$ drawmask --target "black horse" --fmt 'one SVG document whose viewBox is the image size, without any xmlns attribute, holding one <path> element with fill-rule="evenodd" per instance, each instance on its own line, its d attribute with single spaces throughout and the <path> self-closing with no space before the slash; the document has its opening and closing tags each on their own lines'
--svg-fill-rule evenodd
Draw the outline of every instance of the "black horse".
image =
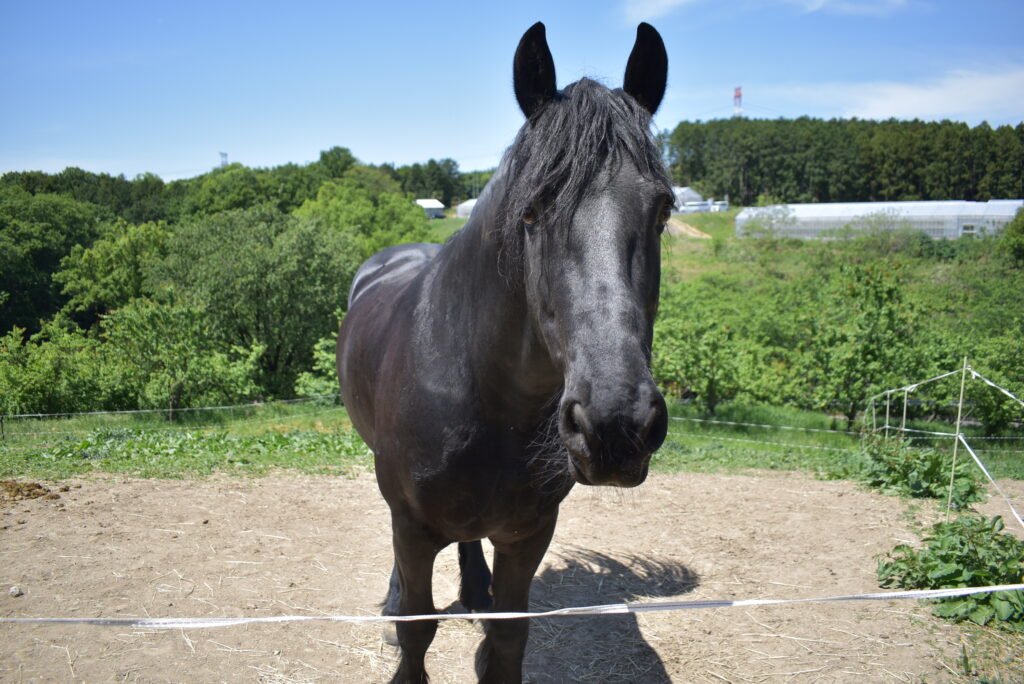
<svg viewBox="0 0 1024 684">
<path fill-rule="evenodd" d="M 395 564 L 384 609 L 386 615 L 433 614 L 432 569 L 438 551 L 457 541 L 462 574 L 460 600 L 469 610 L 526 611 L 531 580 L 553 536 L 559 505 L 575 483 L 632 487 L 645 481 L 651 455 L 663 442 L 667 428 L 666 406 L 648 370 L 660 275 L 660 237 L 674 200 L 650 127 L 651 117 L 664 95 L 668 58 L 658 32 L 641 23 L 620 91 L 584 78 L 559 92 L 543 24 L 537 23 L 523 35 L 514 57 L 514 91 L 527 120 L 479 200 L 467 225 L 444 246 L 420 244 L 391 247 L 368 260 L 356 274 L 336 350 L 341 393 L 354 425 L 374 453 L 378 485 L 391 510 Z M 520 682 L 528 621 L 488 621 L 476 665 L 481 681 Z M 436 631 L 436 620 L 396 624 L 402 658 L 394 681 L 425 682 L 424 655 Z M 494 544 L 493 581 L 479 542 L 486 536 Z"/>
</svg>

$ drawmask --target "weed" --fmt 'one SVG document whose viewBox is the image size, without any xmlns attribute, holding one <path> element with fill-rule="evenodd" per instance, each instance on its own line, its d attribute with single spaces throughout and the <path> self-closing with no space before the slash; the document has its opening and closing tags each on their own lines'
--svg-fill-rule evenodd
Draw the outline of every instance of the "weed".
<svg viewBox="0 0 1024 684">
<path fill-rule="evenodd" d="M 862 448 L 851 461 L 844 465 L 841 476 L 859 480 L 888 494 L 921 498 L 946 499 L 949 492 L 950 474 L 953 469 L 952 458 L 950 454 L 933 449 L 912 447 L 901 438 L 871 437 L 865 440 Z M 957 463 L 953 477 L 952 505 L 956 508 L 964 508 L 973 503 L 984 500 L 984 491 L 980 477 L 970 462 L 964 460 Z"/>
<path fill-rule="evenodd" d="M 1024 581 L 1024 541 L 1003 532 L 1004 524 L 1000 516 L 987 520 L 977 515 L 964 515 L 952 521 L 935 523 L 929 536 L 924 537 L 925 547 L 919 550 L 900 544 L 878 561 L 877 573 L 882 587 L 896 586 L 909 589 L 930 589 L 1018 584 Z M 1024 632 L 1024 591 L 1000 591 L 993 593 L 938 599 L 933 612 L 938 616 L 957 622 L 969 620 L 979 625 L 991 624 L 1015 631 Z"/>
</svg>

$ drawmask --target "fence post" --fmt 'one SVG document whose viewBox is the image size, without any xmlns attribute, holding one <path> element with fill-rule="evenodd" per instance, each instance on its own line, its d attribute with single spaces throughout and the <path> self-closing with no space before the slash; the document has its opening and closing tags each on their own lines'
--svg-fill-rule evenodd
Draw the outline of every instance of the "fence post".
<svg viewBox="0 0 1024 684">
<path fill-rule="evenodd" d="M 891 392 L 886 390 L 886 409 L 884 431 L 885 437 L 888 438 L 889 436 L 889 431 L 890 427 L 889 423 Z"/>
<path fill-rule="evenodd" d="M 953 452 L 947 506 L 945 517 L 945 521 L 948 522 L 952 499 L 958 448 L 960 440 L 961 419 L 967 368 L 967 356 L 965 355 L 963 362 L 957 415 L 955 431 Z"/>
<path fill-rule="evenodd" d="M 903 410 L 901 422 L 901 431 L 905 431 L 908 397 L 909 390 L 905 389 L 904 393 Z"/>
</svg>

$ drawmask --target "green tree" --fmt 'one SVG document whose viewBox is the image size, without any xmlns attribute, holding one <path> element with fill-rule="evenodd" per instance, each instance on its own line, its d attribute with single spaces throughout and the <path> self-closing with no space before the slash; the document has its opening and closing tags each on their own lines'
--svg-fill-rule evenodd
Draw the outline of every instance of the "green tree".
<svg viewBox="0 0 1024 684">
<path fill-rule="evenodd" d="M 990 336 L 978 342 L 969 361 L 980 373 L 993 382 L 1019 395 L 1024 389 L 1024 314 L 1018 312 L 1014 319 L 1007 322 L 1005 331 L 999 335 Z M 971 383 L 966 401 L 973 404 L 973 418 L 981 422 L 987 435 L 996 435 L 1024 417 L 1024 408 L 1000 391 L 978 381 Z"/>
<path fill-rule="evenodd" d="M 252 348 L 258 346 L 263 350 L 258 360 L 258 383 L 272 396 L 290 396 L 297 373 L 310 368 L 313 344 L 335 328 L 335 311 L 345 306 L 350 282 L 362 259 L 351 233 L 341 232 L 320 219 L 283 214 L 272 207 L 264 206 L 199 218 L 178 227 L 167 243 L 167 257 L 153 275 L 173 300 L 202 309 L 214 337 L 230 347 Z"/>
<path fill-rule="evenodd" d="M 815 320 L 816 327 L 811 342 L 814 382 L 820 407 L 840 409 L 850 424 L 873 394 L 902 384 L 909 378 L 921 377 L 927 361 L 914 352 L 917 317 L 912 306 L 906 301 L 898 274 L 899 264 L 875 262 L 864 265 L 843 266 L 833 285 L 834 291 L 828 301 L 828 308 Z"/>
<path fill-rule="evenodd" d="M 317 163 L 322 169 L 328 179 L 338 179 L 342 178 L 347 170 L 358 162 L 348 148 L 336 146 L 321 152 Z"/>
<path fill-rule="evenodd" d="M 1018 211 L 1013 220 L 1005 226 L 1000 241 L 1001 248 L 1014 264 L 1018 266 L 1024 266 L 1024 209 Z"/>
<path fill-rule="evenodd" d="M 313 364 L 311 370 L 300 373 L 297 378 L 295 386 L 297 396 L 304 397 L 314 397 L 320 399 L 325 403 L 334 403 L 339 392 L 339 387 L 336 366 L 336 360 L 337 328 L 332 334 L 317 341 L 313 349 Z M 337 327 L 340 328 L 340 320 Z"/>
<path fill-rule="evenodd" d="M 31 333 L 39 330 L 42 320 L 50 317 L 60 309 L 65 300 L 60 291 L 60 286 L 52 280 L 52 274 L 57 270 L 62 259 L 77 245 L 89 245 L 96 238 L 101 221 L 110 216 L 103 208 L 63 196 L 44 193 L 33 195 L 16 186 L 5 185 L 0 188 L 0 292 L 7 294 L 0 303 L 0 334 L 18 325 Z"/>
<path fill-rule="evenodd" d="M 713 414 L 719 403 L 734 397 L 739 389 L 739 367 L 738 350 L 734 340 L 734 332 L 727 324 L 723 324 L 713 312 L 691 300 L 676 296 L 663 301 L 660 313 L 655 325 L 655 340 L 652 359 L 652 372 L 655 378 L 667 392 L 682 397 L 692 397 L 702 405 L 707 412 Z"/>
<path fill-rule="evenodd" d="M 155 292 L 149 281 L 148 272 L 165 257 L 169 230 L 165 223 L 144 223 L 136 226 L 120 220 L 101 227 L 102 236 L 89 246 L 75 245 L 61 263 L 61 268 L 53 275 L 54 281 L 63 284 L 63 294 L 70 297 L 63 309 L 70 313 L 86 314 L 85 322 L 91 324 L 98 319 L 98 315 L 127 304 L 132 299 L 151 295 Z"/>
<path fill-rule="evenodd" d="M 245 209 L 267 201 L 270 197 L 269 188 L 265 178 L 255 170 L 240 164 L 234 163 L 222 168 L 217 169 L 199 178 L 186 198 L 184 209 L 189 215 L 208 215 L 230 210 Z"/>
<path fill-rule="evenodd" d="M 389 168 L 360 164 L 355 164 L 343 173 L 343 182 L 352 184 L 365 192 L 372 201 L 377 202 L 383 194 L 394 194 L 401 195 L 402 191 L 400 185 Z"/>
<path fill-rule="evenodd" d="M 265 200 L 273 202 L 281 212 L 290 213 L 306 201 L 315 197 L 320 185 L 329 178 L 318 164 L 310 164 L 303 167 L 292 163 L 257 171 L 257 175 L 261 177 L 261 182 L 267 193 Z"/>
<path fill-rule="evenodd" d="M 173 419 L 173 410 L 185 407 L 240 401 L 255 396 L 259 390 L 254 380 L 263 348 L 258 344 L 231 347 L 220 343 L 205 312 L 190 304 L 163 304 L 145 299 L 137 299 L 104 317 L 103 325 L 109 369 L 119 374 L 122 385 L 133 388 L 138 408 L 166 408 Z"/>
<path fill-rule="evenodd" d="M 111 374 L 105 361 L 102 346 L 96 337 L 85 333 L 66 318 L 58 317 L 44 323 L 41 330 L 27 339 L 23 329 L 16 327 L 0 338 L 0 413 L 56 413 L 133 408 L 130 389 Z"/>
<path fill-rule="evenodd" d="M 319 221 L 341 234 L 348 235 L 357 248 L 360 261 L 364 260 L 379 250 L 396 244 L 423 241 L 427 238 L 426 222 L 423 212 L 408 196 L 385 192 L 375 198 L 351 178 L 340 182 L 331 181 L 322 185 L 315 200 L 308 201 L 295 212 L 296 216 Z"/>
</svg>

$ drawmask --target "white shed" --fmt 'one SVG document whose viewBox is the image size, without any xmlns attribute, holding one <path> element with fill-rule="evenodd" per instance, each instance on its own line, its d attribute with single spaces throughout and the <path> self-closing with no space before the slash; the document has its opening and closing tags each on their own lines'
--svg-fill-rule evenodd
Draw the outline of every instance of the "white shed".
<svg viewBox="0 0 1024 684">
<path fill-rule="evenodd" d="M 697 202 L 704 202 L 703 196 L 695 190 L 688 186 L 674 186 L 672 190 L 675 197 L 676 206 L 681 209 L 688 203 Z"/>
<path fill-rule="evenodd" d="M 427 199 L 416 199 L 415 202 L 425 211 L 427 218 L 444 218 L 445 205 L 438 200 L 431 198 Z"/>
<path fill-rule="evenodd" d="M 802 238 L 824 237 L 822 233 L 844 229 L 875 229 L 893 230 L 901 228 L 919 229 L 934 238 L 956 239 L 964 235 L 992 234 L 1001 230 L 1024 205 L 1024 200 L 990 200 L 986 202 L 960 201 L 925 201 L 795 204 L 745 208 L 736 216 L 736 235 L 740 237 L 763 230 L 769 230 L 780 236 Z"/>
</svg>

